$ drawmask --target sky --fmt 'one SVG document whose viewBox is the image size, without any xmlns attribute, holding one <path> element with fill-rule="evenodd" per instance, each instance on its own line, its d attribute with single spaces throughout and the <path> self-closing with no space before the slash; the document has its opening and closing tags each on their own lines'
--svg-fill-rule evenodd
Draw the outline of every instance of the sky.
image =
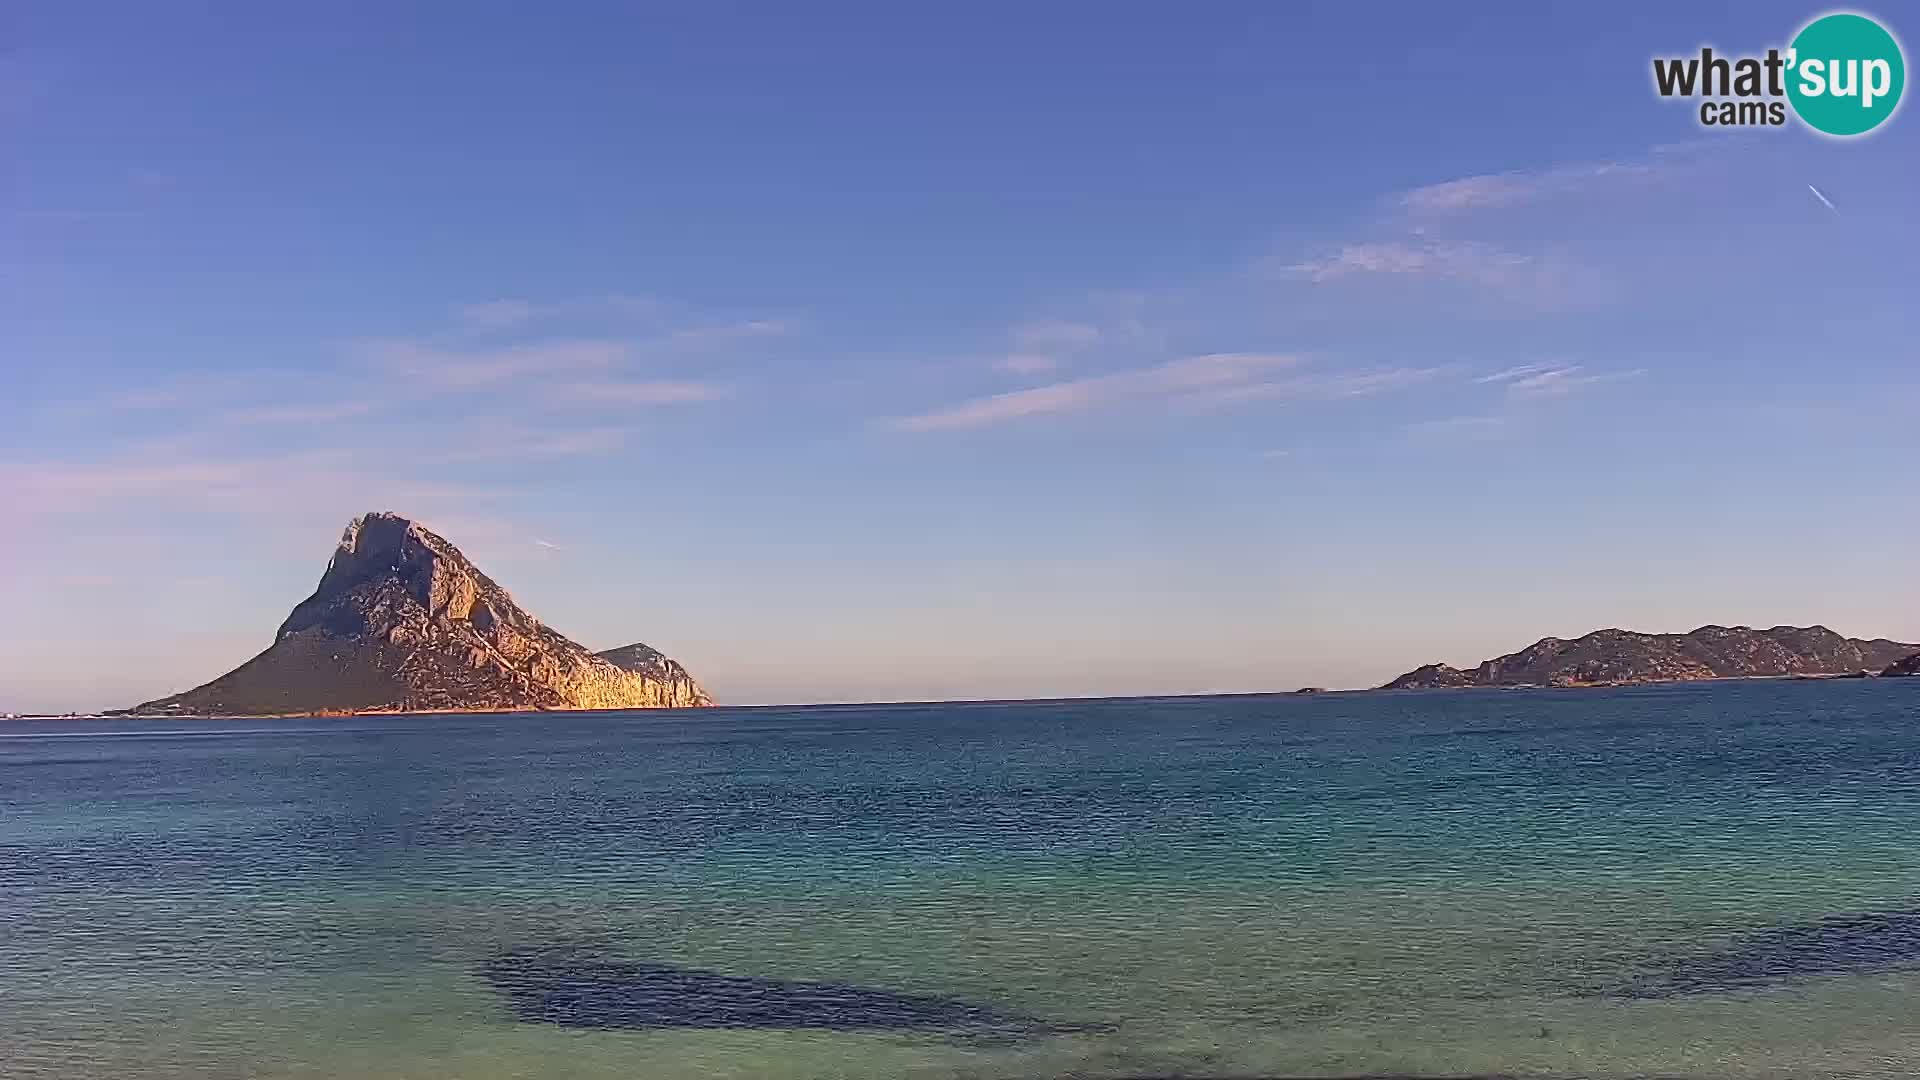
<svg viewBox="0 0 1920 1080">
<path fill-rule="evenodd" d="M 1594 629 L 1823 623 L 1850 635 L 1920 640 L 1915 464 L 1920 458 L 1920 119 L 1909 106 L 1867 138 L 1828 140 L 1801 126 L 1717 131 L 1651 89 L 1651 57 L 1783 45 L 1820 7 L 1806 5 L 724 4 L 86 5 L 26 2 L 0 14 L 0 710 L 119 707 L 206 681 L 267 646 L 356 513 L 396 509 L 446 535 L 542 620 L 595 649 L 641 640 L 670 652 L 726 703 L 1256 691 L 1372 685 L 1427 661 L 1462 663 Z M 1920 34 L 1904 9 L 1887 10 L 1894 33 Z"/>
</svg>

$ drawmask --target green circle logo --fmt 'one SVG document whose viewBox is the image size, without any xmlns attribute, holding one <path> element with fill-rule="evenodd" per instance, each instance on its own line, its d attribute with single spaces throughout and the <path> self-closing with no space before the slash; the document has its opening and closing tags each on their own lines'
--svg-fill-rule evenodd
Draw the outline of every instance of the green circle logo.
<svg viewBox="0 0 1920 1080">
<path fill-rule="evenodd" d="M 1876 128 L 1896 111 L 1904 86 L 1904 58 L 1898 43 L 1888 31 L 1869 17 L 1851 13 L 1835 13 L 1818 18 L 1802 29 L 1791 43 L 1788 58 L 1789 72 L 1787 94 L 1797 115 L 1812 128 L 1828 135 L 1845 137 L 1861 135 Z"/>
</svg>

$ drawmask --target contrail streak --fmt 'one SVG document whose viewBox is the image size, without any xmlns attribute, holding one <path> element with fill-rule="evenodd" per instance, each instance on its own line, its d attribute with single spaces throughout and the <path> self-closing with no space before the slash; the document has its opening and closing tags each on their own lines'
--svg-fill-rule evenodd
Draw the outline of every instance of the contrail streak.
<svg viewBox="0 0 1920 1080">
<path fill-rule="evenodd" d="M 1826 196 L 1815 186 L 1810 183 L 1806 185 L 1811 193 L 1823 204 L 1831 211 L 1838 213 L 1837 208 L 1831 200 Z"/>
</svg>

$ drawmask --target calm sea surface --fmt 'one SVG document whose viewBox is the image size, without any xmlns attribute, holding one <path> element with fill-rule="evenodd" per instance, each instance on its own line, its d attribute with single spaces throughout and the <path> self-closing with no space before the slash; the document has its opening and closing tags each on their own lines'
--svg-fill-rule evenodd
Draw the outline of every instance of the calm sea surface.
<svg viewBox="0 0 1920 1080">
<path fill-rule="evenodd" d="M 0 722 L 0 1077 L 14 1078 L 419 1078 L 1430 1076 L 1912 1077 L 1920 1074 L 1920 679 L 1811 683 L 1757 682 L 1576 692 L 1465 692 L 344 720 Z"/>
</svg>

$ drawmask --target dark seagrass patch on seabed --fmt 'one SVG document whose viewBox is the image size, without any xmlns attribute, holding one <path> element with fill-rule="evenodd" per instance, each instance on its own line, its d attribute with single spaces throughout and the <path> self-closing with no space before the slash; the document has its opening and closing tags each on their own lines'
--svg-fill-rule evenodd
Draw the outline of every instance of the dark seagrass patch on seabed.
<svg viewBox="0 0 1920 1080">
<path fill-rule="evenodd" d="M 1593 996 L 1657 999 L 1758 989 L 1816 978 L 1883 972 L 1920 963 L 1920 909 L 1836 916 L 1809 923 L 1761 930 L 1738 939 L 1731 947 L 1670 957 L 1622 985 L 1588 992 Z"/>
<path fill-rule="evenodd" d="M 793 981 L 636 962 L 589 946 L 562 945 L 521 948 L 495 954 L 482 965 L 482 977 L 504 998 L 517 1020 L 579 1028 L 645 1030 L 676 1029 L 802 1029 L 844 1031 L 919 1031 L 995 1039 L 1017 1039 L 1098 1030 L 1097 1026 L 1055 1024 L 956 998 L 900 992 L 832 981 Z"/>
</svg>

